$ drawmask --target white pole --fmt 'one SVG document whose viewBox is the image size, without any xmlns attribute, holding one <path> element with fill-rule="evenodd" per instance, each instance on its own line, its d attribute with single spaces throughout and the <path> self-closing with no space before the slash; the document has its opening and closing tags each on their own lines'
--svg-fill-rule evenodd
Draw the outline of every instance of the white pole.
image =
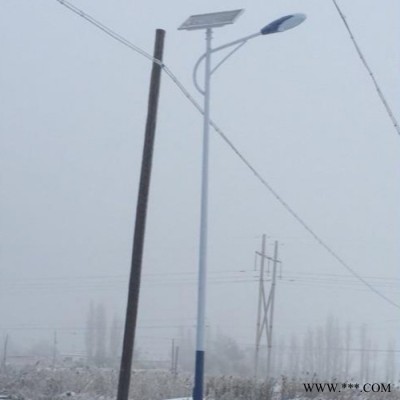
<svg viewBox="0 0 400 400">
<path fill-rule="evenodd" d="M 210 117 L 210 89 L 211 67 L 211 51 L 212 31 L 210 27 L 206 31 L 206 49 L 205 72 L 204 103 L 203 142 L 202 171 L 201 196 L 201 209 L 200 232 L 199 255 L 198 290 L 197 320 L 195 374 L 195 378 L 193 396 L 193 400 L 203 400 L 204 374 L 205 336 L 205 323 L 207 260 L 208 206 L 208 172 Z"/>
</svg>

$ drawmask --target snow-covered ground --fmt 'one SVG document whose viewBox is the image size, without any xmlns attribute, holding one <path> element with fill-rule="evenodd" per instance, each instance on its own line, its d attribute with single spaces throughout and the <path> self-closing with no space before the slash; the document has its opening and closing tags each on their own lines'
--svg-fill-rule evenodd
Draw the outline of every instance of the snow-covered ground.
<svg viewBox="0 0 400 400">
<path fill-rule="evenodd" d="M 53 368 L 36 366 L 13 368 L 9 367 L 4 370 L 0 371 L 0 398 L 15 400 L 65 400 L 71 398 L 75 400 L 115 400 L 118 380 L 118 371 L 110 368 L 78 367 Z M 284 379 L 273 385 L 260 381 L 255 388 L 253 379 L 228 376 L 207 378 L 206 390 L 207 400 L 306 400 L 314 399 L 323 400 L 376 400 L 380 399 L 391 400 L 400 400 L 400 392 L 394 386 L 391 393 L 372 393 L 367 395 L 358 391 L 343 391 L 339 393 L 304 393 L 304 388 L 301 382 Z M 157 370 L 137 370 L 132 372 L 130 399 L 135 400 L 191 400 L 192 382 L 192 377 L 184 374 L 173 375 L 169 371 Z"/>
</svg>

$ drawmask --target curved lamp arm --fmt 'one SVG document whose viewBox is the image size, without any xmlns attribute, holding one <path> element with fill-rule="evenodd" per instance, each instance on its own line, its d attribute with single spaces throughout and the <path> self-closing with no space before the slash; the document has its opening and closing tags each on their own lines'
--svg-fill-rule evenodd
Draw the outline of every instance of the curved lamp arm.
<svg viewBox="0 0 400 400">
<path fill-rule="evenodd" d="M 257 36 L 270 34 L 282 32 L 293 28 L 302 23 L 306 18 L 306 14 L 293 14 L 282 17 L 270 23 L 264 27 L 258 32 L 245 37 L 215 48 L 211 49 L 210 53 L 216 52 L 232 46 L 237 45 L 229 54 L 225 57 L 211 70 L 211 75 L 218 68 L 234 53 L 241 47 L 249 40 Z M 199 85 L 197 81 L 197 71 L 201 63 L 204 59 L 208 53 L 204 53 L 197 61 L 193 70 L 193 79 L 194 85 L 199 92 L 204 95 L 204 92 Z"/>
<path fill-rule="evenodd" d="M 249 40 L 255 37 L 262 35 L 261 31 L 256 33 L 228 43 L 215 48 L 210 51 L 210 53 L 214 53 L 224 49 L 233 46 L 238 45 L 212 69 L 211 74 L 218 68 L 234 53 L 241 47 Z M 197 72 L 199 67 L 201 63 L 206 57 L 207 53 L 204 53 L 197 61 L 194 67 L 193 72 L 193 81 L 194 85 L 198 91 L 202 94 L 204 94 L 204 90 L 199 86 L 197 79 Z"/>
</svg>

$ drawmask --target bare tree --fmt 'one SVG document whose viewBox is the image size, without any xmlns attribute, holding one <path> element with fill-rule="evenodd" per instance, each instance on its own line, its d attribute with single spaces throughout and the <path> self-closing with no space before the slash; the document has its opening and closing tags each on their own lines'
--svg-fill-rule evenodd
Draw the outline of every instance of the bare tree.
<svg viewBox="0 0 400 400">
<path fill-rule="evenodd" d="M 373 349 L 376 349 L 377 347 L 376 341 L 375 343 L 374 341 L 370 347 L 371 348 L 370 352 L 371 370 L 371 372 L 370 370 L 371 376 L 371 381 L 378 381 L 377 370 L 377 366 L 378 360 L 377 356 L 378 356 L 377 352 Z"/>
<path fill-rule="evenodd" d="M 292 335 L 289 349 L 288 360 L 288 369 L 289 373 L 292 378 L 295 378 L 299 376 L 300 363 L 300 359 L 299 348 L 296 336 Z"/>
<path fill-rule="evenodd" d="M 369 360 L 367 355 L 368 349 L 367 326 L 366 324 L 362 324 L 360 328 L 360 347 L 361 345 L 360 354 L 360 366 L 359 377 L 360 383 L 365 382 L 368 377 L 369 373 Z"/>
<path fill-rule="evenodd" d="M 109 334 L 109 357 L 108 357 L 110 361 L 113 365 L 117 365 L 119 360 L 121 351 L 122 343 L 122 333 L 121 324 L 116 315 L 114 315 Z"/>
<path fill-rule="evenodd" d="M 386 359 L 386 369 L 385 373 L 386 377 L 386 382 L 394 382 L 395 376 L 395 344 L 394 340 L 390 340 L 388 344 Z"/>
<path fill-rule="evenodd" d="M 340 326 L 339 322 L 337 318 L 331 317 L 331 323 L 330 327 L 331 329 L 330 342 L 328 345 L 331 349 L 331 354 L 332 352 L 331 358 L 332 362 L 331 369 L 331 378 L 335 378 L 339 379 L 342 374 L 343 366 L 343 358 L 342 343 L 342 339 L 340 331 Z"/>
<path fill-rule="evenodd" d="M 318 327 L 316 331 L 316 360 L 315 364 L 316 366 L 316 370 L 318 374 L 321 378 L 325 378 L 326 376 L 326 357 L 325 359 L 326 348 L 324 338 L 324 333 L 322 327 Z"/>
<path fill-rule="evenodd" d="M 192 371 L 193 366 L 194 362 L 194 357 L 195 347 L 192 332 L 190 329 L 186 329 L 182 327 L 179 333 L 179 337 L 178 341 L 180 349 L 179 366 L 181 370 L 188 371 Z"/>
<path fill-rule="evenodd" d="M 325 374 L 327 379 L 337 378 L 340 371 L 341 361 L 340 359 L 342 354 L 340 350 L 341 346 L 340 327 L 337 319 L 331 315 L 327 319 L 326 323 L 325 332 L 326 361 L 326 369 Z"/>
<path fill-rule="evenodd" d="M 345 369 L 344 367 L 345 374 L 344 379 L 346 380 L 350 378 L 349 373 L 350 375 L 351 367 L 351 362 L 350 351 L 352 340 L 351 328 L 351 324 L 349 322 L 346 327 L 345 342 L 345 359 L 344 364 L 345 362 Z"/>
<path fill-rule="evenodd" d="M 207 369 L 210 374 L 227 374 L 243 376 L 251 371 L 246 364 L 245 352 L 242 350 L 234 339 L 228 336 L 218 333 L 215 337 L 211 339 L 207 359 Z"/>
<path fill-rule="evenodd" d="M 276 368 L 275 373 L 277 377 L 283 374 L 284 361 L 285 357 L 285 340 L 283 336 L 281 336 L 277 347 L 276 356 Z"/>
<path fill-rule="evenodd" d="M 106 320 L 106 316 L 104 304 L 97 304 L 95 312 L 95 326 L 96 332 L 95 339 L 95 349 L 94 360 L 96 365 L 101 366 L 106 363 L 106 339 L 107 333 L 106 331 L 107 327 Z"/>
<path fill-rule="evenodd" d="M 308 375 L 313 375 L 315 371 L 314 342 L 314 334 L 311 329 L 308 329 L 304 339 L 303 356 L 303 363 L 302 368 L 304 372 Z"/>
<path fill-rule="evenodd" d="M 89 364 L 93 362 L 94 358 L 95 348 L 95 314 L 93 302 L 92 303 L 91 301 L 89 310 L 87 314 L 86 328 L 85 337 L 86 351 L 86 355 L 87 361 Z"/>
</svg>

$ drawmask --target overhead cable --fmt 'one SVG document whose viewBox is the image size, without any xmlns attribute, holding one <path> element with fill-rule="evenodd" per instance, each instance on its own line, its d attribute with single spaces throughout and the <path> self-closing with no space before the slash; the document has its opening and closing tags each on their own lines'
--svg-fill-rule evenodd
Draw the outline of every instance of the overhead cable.
<svg viewBox="0 0 400 400">
<path fill-rule="evenodd" d="M 365 57 L 362 52 L 360 47 L 357 42 L 349 25 L 344 14 L 338 4 L 336 0 L 332 0 L 337 11 L 349 34 L 353 44 L 359 56 L 371 79 L 374 85 L 380 99 L 383 104 L 388 115 L 392 122 L 394 127 L 400 136 L 400 128 L 398 123 L 391 108 L 382 91 L 368 63 L 367 62 Z"/>
<path fill-rule="evenodd" d="M 378 290 L 367 281 L 354 270 L 322 239 L 318 235 L 271 186 L 244 156 L 214 121 L 210 120 L 210 124 L 214 129 L 231 149 L 248 168 L 262 184 L 288 212 L 317 242 L 321 246 L 347 270 L 356 278 L 366 286 L 373 292 L 388 303 L 400 310 L 400 305 L 396 303 Z M 65 0 L 56 0 L 61 4 L 65 6 L 75 13 L 100 29 L 105 33 L 116 40 L 155 63 L 161 66 L 165 72 L 185 96 L 202 115 L 204 115 L 204 110 L 185 87 L 165 64 L 154 58 L 148 53 L 132 43 L 106 26 Z"/>
</svg>

